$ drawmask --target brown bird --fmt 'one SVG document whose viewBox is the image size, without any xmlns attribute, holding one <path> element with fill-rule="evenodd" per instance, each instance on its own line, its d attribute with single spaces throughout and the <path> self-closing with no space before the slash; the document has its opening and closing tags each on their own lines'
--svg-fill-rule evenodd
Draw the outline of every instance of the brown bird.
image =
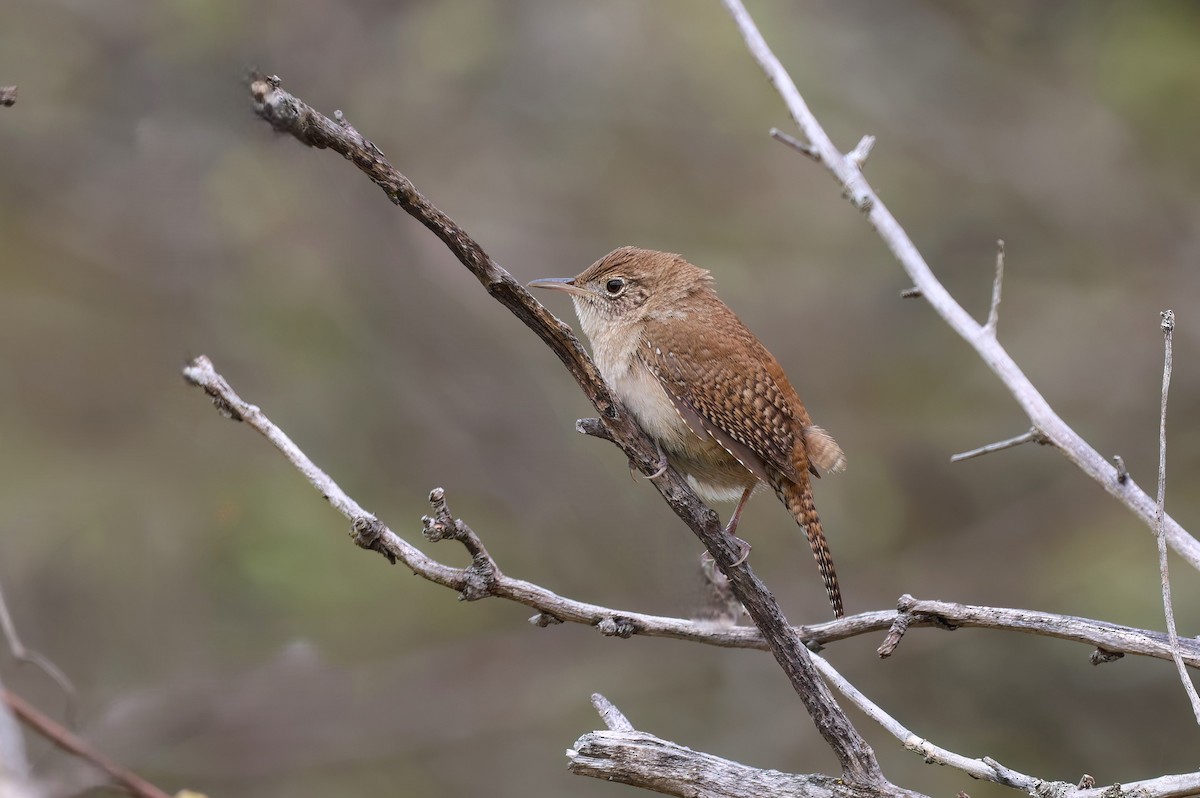
<svg viewBox="0 0 1200 798">
<path fill-rule="evenodd" d="M 573 278 L 549 278 L 532 281 L 529 285 L 569 293 L 601 374 L 641 427 L 657 444 L 667 466 L 677 469 L 705 501 L 739 501 L 726 529 L 747 557 L 750 545 L 735 536 L 741 512 L 756 487 L 768 483 L 807 535 L 836 618 L 845 615 L 834 565 L 812 496 L 810 475 L 843 470 L 847 462 L 841 448 L 825 430 L 815 426 L 778 362 L 715 293 L 709 272 L 693 265 L 678 255 L 630 247 L 616 249 Z"/>
</svg>

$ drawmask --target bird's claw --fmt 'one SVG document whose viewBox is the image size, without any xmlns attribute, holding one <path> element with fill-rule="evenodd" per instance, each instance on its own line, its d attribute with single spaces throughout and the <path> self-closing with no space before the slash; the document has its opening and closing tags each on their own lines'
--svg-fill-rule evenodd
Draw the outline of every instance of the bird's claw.
<svg viewBox="0 0 1200 798">
<path fill-rule="evenodd" d="M 731 541 L 739 550 L 739 554 L 738 558 L 733 564 L 735 567 L 742 564 L 748 559 L 752 547 L 747 541 L 735 535 L 730 534 Z"/>
<path fill-rule="evenodd" d="M 740 565 L 748 559 L 752 546 L 745 540 L 735 535 L 729 535 L 731 543 L 738 549 L 739 554 L 736 560 L 732 564 L 732 568 Z M 714 560 L 710 552 L 706 551 L 701 554 L 701 561 L 702 567 L 708 567 Z"/>
<path fill-rule="evenodd" d="M 651 474 L 645 476 L 646 479 L 653 480 L 663 475 L 669 467 L 669 462 L 663 451 L 660 443 L 656 441 L 656 445 L 658 457 L 658 468 Z"/>
</svg>

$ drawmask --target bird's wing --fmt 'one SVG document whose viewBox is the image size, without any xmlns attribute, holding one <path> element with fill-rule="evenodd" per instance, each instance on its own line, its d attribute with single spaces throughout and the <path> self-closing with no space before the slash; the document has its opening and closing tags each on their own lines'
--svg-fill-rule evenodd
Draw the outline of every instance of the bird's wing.
<svg viewBox="0 0 1200 798">
<path fill-rule="evenodd" d="M 776 361 L 739 321 L 725 336 L 672 336 L 670 325 L 650 322 L 638 353 L 668 394 L 683 419 L 699 437 L 711 436 L 760 479 L 769 482 L 767 465 L 795 481 L 798 476 L 794 456 L 797 431 L 805 427 L 795 416 L 787 391 L 792 390 Z"/>
</svg>

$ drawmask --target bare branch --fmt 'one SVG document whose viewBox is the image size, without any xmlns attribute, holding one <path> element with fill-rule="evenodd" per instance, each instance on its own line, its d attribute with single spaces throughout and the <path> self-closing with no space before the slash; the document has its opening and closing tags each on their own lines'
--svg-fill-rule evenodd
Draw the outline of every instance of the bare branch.
<svg viewBox="0 0 1200 798">
<path fill-rule="evenodd" d="M 1003 239 L 997 241 L 997 249 L 992 297 L 987 320 L 983 331 L 994 338 L 997 334 L 998 314 L 1001 297 L 1004 268 L 1005 246 Z"/>
<path fill-rule="evenodd" d="M 803 796 L 807 798 L 865 798 L 882 795 L 922 798 L 920 794 L 889 786 L 881 789 L 869 788 L 821 775 L 798 775 L 754 768 L 685 747 L 636 730 L 614 706 L 601 696 L 593 695 L 593 703 L 602 702 L 601 714 L 610 729 L 583 734 L 568 751 L 568 768 L 572 773 L 630 785 L 669 795 L 685 797 L 706 796 L 713 798 L 772 798 L 783 795 Z M 609 720 L 612 712 L 619 716 L 621 728 L 613 728 Z"/>
<path fill-rule="evenodd" d="M 590 625 L 607 635 L 669 637 L 727 647 L 767 649 L 768 643 L 758 629 L 626 612 L 566 599 L 536 585 L 503 575 L 469 525 L 452 517 L 441 488 L 430 492 L 433 515 L 424 517 L 425 535 L 432 540 L 451 538 L 461 541 L 476 561 L 469 569 L 455 569 L 432 560 L 403 540 L 352 500 L 256 407 L 243 401 L 203 355 L 185 369 L 186 379 L 207 391 L 223 414 L 248 424 L 278 447 L 336 509 L 351 520 L 357 544 L 402 562 L 421 577 L 457 590 L 465 598 L 500 597 L 539 610 L 532 620 L 541 627 L 565 621 Z M 1171 653 L 1165 634 L 1048 613 L 917 600 L 906 595 L 899 600 L 899 612 L 865 613 L 821 624 L 794 628 L 793 633 L 813 646 L 870 632 L 914 626 L 934 626 L 950 630 L 965 626 L 1010 630 L 1082 642 L 1099 648 L 1170 659 Z M 912 734 L 876 707 L 821 658 L 810 656 L 810 663 L 837 689 L 916 752 L 983 778 L 1024 789 L 1024 782 L 1007 769 L 946 751 Z M 1200 641 L 1180 640 L 1180 647 L 1189 665 L 1200 668 Z M 611 774 L 603 765 L 590 764 L 596 774 Z M 893 788 L 885 783 L 875 789 L 887 792 Z M 472 572 L 482 564 L 483 578 Z M 622 719 L 612 715 L 610 729 Z"/>
<path fill-rule="evenodd" d="M 1042 431 L 1052 445 L 1135 514 L 1153 531 L 1156 527 L 1155 502 L 1130 479 L 1118 482 L 1115 468 L 1056 414 L 996 338 L 979 325 L 944 288 L 902 227 L 878 197 L 856 165 L 840 153 L 804 101 L 793 81 L 769 48 L 740 0 L 722 0 L 737 26 L 749 50 L 779 94 L 809 144 L 813 157 L 832 174 L 854 206 L 865 211 L 868 221 L 905 270 L 916 287 L 948 325 L 974 348 L 979 356 L 999 378 L 1030 419 L 1032 426 Z M 1164 532 L 1169 546 L 1195 568 L 1200 569 L 1200 542 L 1168 516 L 1164 516 Z"/>
<path fill-rule="evenodd" d="M 865 798 L 863 790 L 823 776 L 786 774 L 771 770 L 760 770 L 691 750 L 630 727 L 583 734 L 567 752 L 571 772 L 680 796 L 704 795 L 719 798 L 773 798 L 780 795 L 800 795 L 809 798 Z M 1039 798 L 1180 798 L 1200 792 L 1200 773 L 1172 775 L 1149 780 L 1092 789 L 1095 780 L 1085 776 L 1078 784 L 1044 781 L 1009 768 L 989 756 L 973 759 L 956 754 L 917 736 L 865 697 L 822 657 L 813 658 L 823 677 L 861 710 L 928 763 L 950 766 L 978 779 L 1008 786 Z M 599 700 L 627 724 L 625 717 L 605 699 L 597 695 L 592 700 Z M 916 792 L 898 791 L 901 795 L 918 796 Z"/>
<path fill-rule="evenodd" d="M 1180 798 L 1200 794 L 1200 772 L 1170 775 L 1147 780 L 1074 791 L 1061 798 Z"/>
<path fill-rule="evenodd" d="M 985 628 L 1018 632 L 1083 643 L 1106 651 L 1147 656 L 1167 660 L 1172 659 L 1170 640 L 1166 634 L 1115 624 L 1076 617 L 1029 610 L 986 607 L 928 600 L 918 600 L 906 594 L 897 603 L 901 615 L 912 616 L 905 626 L 932 626 L 949 630 L 965 627 Z M 1200 668 L 1200 640 L 1182 637 L 1179 641 L 1181 655 L 1188 666 Z M 880 650 L 880 656 L 889 656 L 895 648 L 894 644 L 887 650 Z"/>
<path fill-rule="evenodd" d="M 92 764 L 108 775 L 114 784 L 119 785 L 138 798 L 170 798 L 167 793 L 131 771 L 119 765 L 94 748 L 87 742 L 39 711 L 19 696 L 6 689 L 0 688 L 0 700 L 24 723 L 61 749 Z"/>
<path fill-rule="evenodd" d="M 1161 313 L 1161 328 L 1164 334 L 1164 361 L 1160 413 L 1158 482 L 1157 493 L 1157 527 L 1156 532 L 1163 606 L 1172 656 L 1198 724 L 1200 724 L 1200 698 L 1184 664 L 1176 628 L 1168 566 L 1168 553 L 1163 527 L 1166 472 L 1166 420 L 1168 396 L 1172 370 L 1172 345 L 1175 316 L 1173 311 L 1169 309 Z"/>
<path fill-rule="evenodd" d="M 905 617 L 905 627 L 937 627 L 951 629 L 965 626 L 1026 633 L 1075 641 L 1117 652 L 1171 659 L 1170 648 L 1165 634 L 1066 615 L 915 599 L 906 595 L 899 600 L 900 611 L 866 612 L 823 623 L 793 627 L 794 633 L 810 647 L 890 629 L 900 615 Z M 356 544 L 402 563 L 418 576 L 462 593 L 472 582 L 471 569 L 453 568 L 431 558 L 399 537 L 376 517 L 368 513 L 302 452 L 260 409 L 244 401 L 215 370 L 209 359 L 201 355 L 184 369 L 185 379 L 206 391 L 225 415 L 244 422 L 271 441 L 339 513 L 351 521 Z M 493 561 L 494 577 L 488 582 L 486 594 L 536 609 L 535 623 L 544 626 L 563 621 L 592 626 L 602 631 L 628 629 L 640 636 L 678 639 L 722 647 L 768 650 L 768 643 L 758 628 L 628 612 L 565 598 L 537 585 L 504 575 Z M 1186 664 L 1200 668 L 1200 641 L 1179 640 Z M 445 506 L 445 493 L 435 489 L 430 495 L 435 520 L 447 524 L 439 509 Z"/>
<path fill-rule="evenodd" d="M 1012 438 L 990 444 L 950 456 L 950 462 L 955 463 L 1015 447 L 1030 442 L 1035 442 L 1041 445 L 1045 445 L 1049 442 L 1043 434 L 1034 427 L 1027 432 Z"/>
<path fill-rule="evenodd" d="M 605 385 L 573 333 L 487 255 L 466 232 L 419 193 L 411 181 L 392 166 L 374 144 L 364 138 L 341 115 L 335 123 L 281 88 L 279 78 L 255 75 L 250 85 L 255 111 L 278 131 L 288 133 L 310 146 L 332 149 L 350 160 L 384 190 L 387 196 L 437 235 L 493 296 L 526 324 L 559 356 L 598 411 L 619 447 L 645 473 L 653 473 L 660 467 L 657 448 L 633 421 Z M 731 589 L 745 607 L 825 740 L 837 756 L 847 779 L 866 784 L 885 783 L 873 750 L 855 729 L 815 671 L 806 648 L 787 621 L 774 598 L 750 568 L 720 524 L 717 515 L 700 501 L 686 481 L 670 468 L 652 483 L 675 513 L 693 530 L 730 581 Z M 358 538 L 379 542 L 382 524 L 364 517 L 366 535 Z"/>
</svg>

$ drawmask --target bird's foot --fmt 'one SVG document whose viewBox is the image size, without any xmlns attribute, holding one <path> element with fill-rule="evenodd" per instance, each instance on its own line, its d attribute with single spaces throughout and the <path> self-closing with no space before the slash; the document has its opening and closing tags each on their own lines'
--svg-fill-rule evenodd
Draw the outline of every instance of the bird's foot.
<svg viewBox="0 0 1200 798">
<path fill-rule="evenodd" d="M 663 475 L 669 467 L 669 462 L 663 451 L 660 443 L 656 441 L 656 445 L 658 457 L 658 468 L 652 474 L 644 475 L 646 479 L 653 480 Z"/>
<path fill-rule="evenodd" d="M 739 552 L 738 559 L 732 564 L 735 566 L 740 565 L 746 561 L 750 554 L 752 547 L 748 542 L 734 534 L 728 533 L 731 542 L 738 548 Z"/>
<path fill-rule="evenodd" d="M 738 549 L 738 556 L 732 565 L 737 566 L 742 564 L 748 559 L 752 546 L 748 542 L 734 534 L 729 533 L 730 542 Z M 713 557 L 707 550 L 701 554 L 702 567 L 710 567 L 713 562 Z"/>
</svg>

